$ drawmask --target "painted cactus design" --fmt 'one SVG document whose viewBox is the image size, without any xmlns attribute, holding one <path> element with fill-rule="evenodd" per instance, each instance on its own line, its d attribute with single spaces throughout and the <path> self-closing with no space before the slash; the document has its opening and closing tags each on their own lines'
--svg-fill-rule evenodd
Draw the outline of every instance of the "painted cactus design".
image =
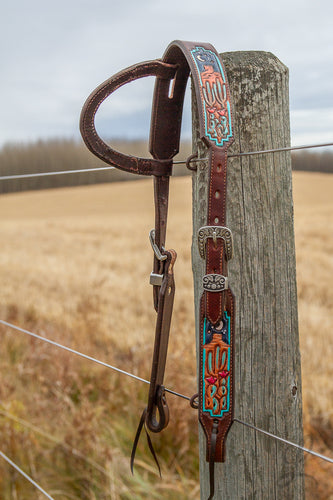
<svg viewBox="0 0 333 500">
<path fill-rule="evenodd" d="M 230 330 L 229 319 L 225 312 L 225 317 L 223 321 L 222 328 L 219 330 L 213 328 L 206 319 L 204 323 L 203 367 L 203 371 L 202 375 L 203 379 L 203 411 L 209 412 L 211 416 L 219 417 L 229 410 L 230 388 Z"/>
</svg>

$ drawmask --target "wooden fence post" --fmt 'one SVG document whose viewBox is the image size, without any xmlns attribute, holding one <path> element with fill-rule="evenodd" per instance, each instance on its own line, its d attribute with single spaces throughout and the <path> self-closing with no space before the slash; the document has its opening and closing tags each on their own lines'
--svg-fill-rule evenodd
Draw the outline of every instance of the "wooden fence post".
<svg viewBox="0 0 333 500">
<path fill-rule="evenodd" d="M 300 355 L 299 351 L 291 167 L 291 156 L 289 152 L 229 158 L 228 167 L 227 223 L 234 236 L 234 257 L 229 266 L 230 284 L 236 298 L 235 360 L 235 417 L 247 423 L 299 444 L 303 445 Z M 288 86 L 288 70 L 272 53 L 252 51 L 222 54 L 230 86 L 234 112 L 234 128 L 235 142 L 228 152 L 232 153 L 261 150 L 289 146 L 290 140 Z M 215 499 L 234 500 L 240 499 L 271 500 L 277 499 L 300 500 L 304 498 L 304 458 L 302 452 L 244 426 L 235 421 L 226 441 L 227 462 L 215 466 Z M 202 292 L 203 261 L 199 257 L 197 245 L 198 228 L 205 224 L 207 207 L 207 161 L 201 160 L 193 177 L 193 235 L 192 252 L 195 294 L 197 339 L 199 335 L 199 298 Z M 208 465 L 205 460 L 205 445 L 203 433 L 199 430 L 201 498 L 206 500 L 209 490 Z M 196 104 L 193 96 L 193 151 L 199 153 L 199 158 L 206 158 L 206 149 L 199 137 Z"/>
</svg>

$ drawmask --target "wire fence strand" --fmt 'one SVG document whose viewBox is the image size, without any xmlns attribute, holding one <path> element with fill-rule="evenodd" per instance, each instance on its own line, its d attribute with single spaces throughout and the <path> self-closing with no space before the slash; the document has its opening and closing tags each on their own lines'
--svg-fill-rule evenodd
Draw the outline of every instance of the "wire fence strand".
<svg viewBox="0 0 333 500">
<path fill-rule="evenodd" d="M 265 154 L 279 152 L 283 152 L 300 150 L 316 148 L 327 147 L 333 146 L 332 142 L 328 143 L 325 143 L 308 145 L 292 146 L 285 147 L 265 150 L 261 150 L 250 152 L 242 152 L 233 154 L 229 154 L 228 157 L 250 156 L 252 155 Z"/>
<path fill-rule="evenodd" d="M 77 169 L 58 171 L 42 172 L 26 174 L 17 174 L 2 176 L 0 176 L 0 180 L 9 180 L 20 179 L 50 176 L 58 175 L 73 174 L 91 172 L 111 170 L 117 168 L 113 166 L 109 166 L 107 167 L 100 167 L 84 169 Z"/>
<path fill-rule="evenodd" d="M 63 345 L 59 343 L 29 331 L 7 322 L 3 320 L 0 320 L 0 324 L 1 324 L 15 330 L 28 335 L 42 341 L 64 350 L 71 353 L 79 356 L 83 358 L 118 372 L 128 376 L 145 383 L 149 385 L 149 381 L 130 373 L 113 366 L 107 363 L 73 349 Z"/>
<path fill-rule="evenodd" d="M 76 169 L 59 171 L 43 172 L 34 173 L 26 174 L 16 174 L 10 175 L 0 176 L 0 181 L 21 179 L 41 177 L 50 176 L 71 174 L 93 172 L 102 171 L 106 171 L 111 170 L 117 168 L 114 166 L 109 166 L 105 167 L 101 167 L 82 169 Z M 288 147 L 265 150 L 261 150 L 249 152 L 243 152 L 231 154 L 226 155 L 230 158 L 246 156 L 259 155 L 278 152 L 288 151 L 292 151 L 316 148 L 329 147 L 333 146 L 333 142 L 325 143 L 309 145 L 292 146 Z M 172 162 L 176 165 L 186 164 L 188 160 L 179 160 Z M 202 158 L 200 159 L 192 159 L 190 163 L 194 163 L 198 161 L 206 160 L 208 158 Z"/>
<path fill-rule="evenodd" d="M 234 418 L 234 421 L 239 423 L 256 431 L 263 434 L 276 440 L 284 443 L 298 449 L 322 459 L 328 462 L 333 463 L 333 459 L 330 458 L 319 453 L 302 446 L 285 439 L 277 436 L 267 431 L 261 429 L 251 424 L 244 422 L 238 418 Z"/>
<path fill-rule="evenodd" d="M 10 465 L 34 486 L 50 500 L 54 500 L 54 498 L 52 497 L 38 484 L 27 474 L 16 464 L 6 455 L 2 452 L 0 450 L 0 456 Z"/>
<path fill-rule="evenodd" d="M 230 158 L 257 155 L 268 154 L 270 153 L 283 152 L 300 150 L 316 148 L 329 147 L 333 146 L 333 142 L 328 143 L 324 143 L 308 145 L 292 146 L 285 147 L 281 148 L 270 149 L 264 150 L 260 150 L 248 152 L 231 153 L 227 154 L 227 157 Z M 195 158 L 190 161 L 194 163 L 203 160 L 207 160 L 207 158 L 194 159 Z M 174 164 L 183 164 L 187 163 L 187 161 L 175 161 Z"/>
<path fill-rule="evenodd" d="M 75 448 L 69 445 L 62 440 L 44 431 L 32 424 L 21 418 L 15 416 L 4 409 L 0 408 L 0 416 L 7 419 L 19 424 L 19 425 L 23 426 L 33 432 L 61 447 L 68 452 L 84 461 L 94 468 L 108 477 L 110 477 L 109 473 L 106 469 L 96 462 Z"/>
<path fill-rule="evenodd" d="M 0 320 L 0 324 L 30 336 L 85 359 L 117 372 L 146 384 L 151 383 L 147 380 L 114 366 L 71 348 L 2 320 Z M 114 170 L 114 166 L 101 167 L 45 172 L 22 174 L 17 174 L 0 176 L 0 181 L 25 179 L 28 178 L 36 178 L 50 176 L 74 174 Z M 333 464 L 333 459 L 322 454 L 275 435 L 275 434 L 259 428 L 238 418 L 234 418 L 234 421 L 261 434 L 330 463 Z M 328 143 L 305 145 L 254 151 L 227 154 L 229 158 L 268 154 L 317 148 L 329 147 L 333 146 L 333 142 Z M 35 481 L 26 473 L 4 453 L 0 450 L 0 457 L 6 462 L 45 496 L 50 500 L 55 499 L 50 495 Z M 178 392 L 165 388 L 165 391 L 176 396 L 189 401 L 191 398 Z M 88 461 L 87 457 L 83 456 L 78 450 L 72 449 L 71 452 Z M 91 465 L 98 466 L 101 472 L 108 473 L 105 469 L 91 461 Z M 173 163 L 177 165 L 186 164 L 186 160 L 180 160 Z M 191 159 L 193 163 L 204 160 L 207 158 Z M 2 411 L 3 414 L 7 412 Z"/>
<path fill-rule="evenodd" d="M 149 384 L 151 383 L 147 380 L 113 366 L 109 364 L 75 350 L 41 336 L 0 319 L 0 324 L 28 335 L 69 352 L 94 362 L 142 382 Z M 302 446 L 268 432 L 253 425 L 245 422 L 238 418 L 234 418 L 234 421 L 239 423 L 254 430 L 271 438 L 289 445 L 326 461 L 333 464 L 333 459 Z M 190 401 L 191 398 L 178 392 L 165 388 L 165 391 L 183 399 Z"/>
<path fill-rule="evenodd" d="M 47 338 L 34 333 L 7 322 L 3 320 L 0 320 L 0 324 L 1 324 L 15 330 L 45 342 L 59 348 L 88 360 L 96 363 L 112 370 L 125 375 L 142 382 L 150 385 L 149 381 L 133 374 L 123 370 L 107 363 L 68 347 Z M 170 389 L 165 388 L 165 391 L 176 396 L 180 397 L 184 399 L 190 400 L 190 398 L 181 394 Z"/>
</svg>

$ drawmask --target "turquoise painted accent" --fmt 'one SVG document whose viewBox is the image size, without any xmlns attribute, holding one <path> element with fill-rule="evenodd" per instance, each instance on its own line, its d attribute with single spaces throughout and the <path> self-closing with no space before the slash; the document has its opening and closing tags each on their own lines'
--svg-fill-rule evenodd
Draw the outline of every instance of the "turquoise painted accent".
<svg viewBox="0 0 333 500">
<path fill-rule="evenodd" d="M 222 66 L 217 55 L 213 52 L 209 50 L 202 47 L 197 47 L 191 51 L 191 54 L 198 70 L 201 85 L 204 86 L 201 78 L 201 74 L 204 70 L 204 63 L 213 65 L 215 71 L 220 72 L 222 79 L 225 84 L 226 80 Z M 214 137 L 210 134 L 207 119 L 207 109 L 206 102 L 202 101 L 203 110 L 203 114 L 205 122 L 205 135 L 213 142 L 218 146 L 222 146 L 230 140 L 233 136 L 231 117 L 231 112 L 230 103 L 228 99 L 227 103 L 229 134 L 225 137 L 219 140 L 218 138 Z M 197 57 L 199 57 L 203 59 L 201 62 Z M 195 56 L 197 54 L 196 58 Z"/>
<path fill-rule="evenodd" d="M 216 351 L 216 366 L 218 366 L 219 356 L 220 350 L 219 346 Z"/>
<path fill-rule="evenodd" d="M 208 356 L 208 363 L 209 371 L 212 371 L 212 353 L 209 353 Z"/>
<path fill-rule="evenodd" d="M 221 361 L 222 367 L 225 363 L 226 352 L 224 351 L 222 355 L 222 359 Z"/>
</svg>

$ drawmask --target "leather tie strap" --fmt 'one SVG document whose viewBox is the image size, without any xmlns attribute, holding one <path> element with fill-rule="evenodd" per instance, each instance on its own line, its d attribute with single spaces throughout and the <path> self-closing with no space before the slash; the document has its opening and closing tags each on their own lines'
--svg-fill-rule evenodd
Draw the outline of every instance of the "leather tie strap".
<svg viewBox="0 0 333 500">
<path fill-rule="evenodd" d="M 159 432 L 165 428 L 169 421 L 169 412 L 166 400 L 163 383 L 168 344 L 170 326 L 174 299 L 175 287 L 173 272 L 173 268 L 176 258 L 176 253 L 173 249 L 165 252 L 167 258 L 165 261 L 164 273 L 159 292 L 158 302 L 153 359 L 150 381 L 146 421 L 147 427 L 153 432 Z M 158 412 L 158 421 L 157 417 Z"/>
<path fill-rule="evenodd" d="M 139 439 L 143 428 L 144 428 L 146 435 L 148 445 L 151 453 L 157 466 L 159 474 L 161 478 L 161 469 L 150 437 L 146 427 L 147 408 L 145 408 L 141 416 L 133 444 L 131 455 L 130 464 L 130 468 L 133 475 L 134 471 L 134 463 L 136 451 Z"/>
<path fill-rule="evenodd" d="M 157 433 L 167 426 L 169 415 L 163 383 L 170 326 L 175 288 L 173 276 L 173 270 L 176 254 L 173 250 L 165 250 L 169 186 L 169 178 L 172 173 L 173 158 L 179 150 L 183 103 L 187 82 L 190 74 L 196 96 L 200 127 L 200 137 L 209 150 L 209 177 L 206 224 L 198 230 L 198 248 L 200 256 L 205 260 L 205 274 L 202 281 L 202 294 L 200 304 L 200 362 L 198 403 L 199 419 L 207 439 L 206 458 L 210 465 L 211 499 L 214 494 L 214 463 L 224 461 L 225 440 L 233 419 L 233 383 L 234 375 L 233 360 L 235 301 L 229 285 L 227 264 L 233 255 L 233 243 L 232 234 L 226 223 L 227 161 L 227 149 L 233 141 L 233 123 L 229 88 L 223 64 L 214 47 L 206 43 L 174 41 L 170 44 L 161 60 L 144 62 L 130 67 L 112 77 L 102 84 L 89 96 L 82 110 L 80 129 L 87 146 L 94 154 L 106 162 L 126 171 L 154 177 L 155 215 L 155 229 L 151 231 L 150 237 L 154 253 L 152 277 L 154 305 L 157 312 L 155 339 L 148 404 L 140 422 L 132 453 L 132 464 L 141 429 L 145 426 Z M 125 155 L 111 148 L 97 134 L 94 123 L 96 113 L 101 103 L 122 85 L 145 76 L 156 76 L 152 110 L 149 149 L 153 158 L 149 159 Z"/>
<path fill-rule="evenodd" d="M 217 439 L 218 427 L 218 420 L 214 420 L 213 425 L 210 444 L 210 449 L 209 470 L 210 494 L 207 500 L 211 500 L 213 498 L 215 489 L 214 469 L 215 467 L 215 456 Z"/>
</svg>

